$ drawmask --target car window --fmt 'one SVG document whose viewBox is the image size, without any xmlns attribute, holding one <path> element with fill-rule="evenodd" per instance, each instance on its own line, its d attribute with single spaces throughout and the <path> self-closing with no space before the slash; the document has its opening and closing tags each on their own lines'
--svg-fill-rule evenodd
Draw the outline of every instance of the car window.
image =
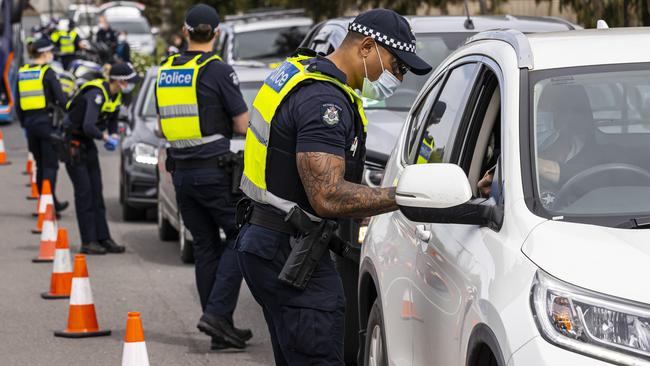
<svg viewBox="0 0 650 366">
<path fill-rule="evenodd" d="M 127 32 L 127 34 L 147 34 L 151 33 L 150 27 L 147 22 L 144 18 L 138 18 L 133 20 L 110 21 L 110 26 L 117 32 Z"/>
<path fill-rule="evenodd" d="M 414 110 L 414 112 L 410 121 L 409 129 L 407 133 L 407 142 L 405 154 L 407 161 L 412 161 L 416 150 L 415 148 L 416 143 L 419 143 L 418 137 L 423 125 L 426 120 L 431 109 L 431 106 L 437 97 L 444 78 L 440 78 L 426 93 L 426 96 L 422 98 L 418 106 Z"/>
<path fill-rule="evenodd" d="M 237 33 L 233 41 L 233 58 L 236 60 L 249 60 L 270 61 L 283 59 L 293 53 L 296 49 L 309 30 L 309 26 L 294 26 L 290 27 L 278 28 L 244 32 Z"/>
<path fill-rule="evenodd" d="M 419 143 L 415 153 L 415 164 L 446 162 L 446 146 L 450 143 L 452 134 L 464 112 L 467 96 L 472 87 L 478 68 L 477 63 L 467 63 L 452 69 L 441 91 L 439 96 L 431 106 L 419 138 Z"/>
<path fill-rule="evenodd" d="M 141 112 L 142 117 L 147 118 L 156 118 L 157 116 L 156 106 L 155 91 L 155 82 L 149 82 L 146 87 L 141 89 L 140 93 L 145 93 L 143 102 Z"/>
</svg>

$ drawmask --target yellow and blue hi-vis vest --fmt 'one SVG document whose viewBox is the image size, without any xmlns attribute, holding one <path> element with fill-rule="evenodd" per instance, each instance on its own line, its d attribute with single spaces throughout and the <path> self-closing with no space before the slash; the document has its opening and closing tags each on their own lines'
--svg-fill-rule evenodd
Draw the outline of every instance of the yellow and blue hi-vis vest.
<svg viewBox="0 0 650 366">
<path fill-rule="evenodd" d="M 87 82 L 82 85 L 77 92 L 75 96 L 69 100 L 66 108 L 70 110 L 74 100 L 85 91 L 89 88 L 93 87 L 98 88 L 102 91 L 104 99 L 103 103 L 101 107 L 101 113 L 114 113 L 121 104 L 122 96 L 120 91 L 115 99 L 116 100 L 111 100 L 109 91 L 105 87 L 105 80 L 101 79 L 96 79 Z"/>
<path fill-rule="evenodd" d="M 43 80 L 46 72 L 50 67 L 49 65 L 32 65 L 26 64 L 19 69 L 18 78 L 19 101 L 21 110 L 25 111 L 45 109 L 47 106 L 47 101 L 45 96 Z"/>
</svg>

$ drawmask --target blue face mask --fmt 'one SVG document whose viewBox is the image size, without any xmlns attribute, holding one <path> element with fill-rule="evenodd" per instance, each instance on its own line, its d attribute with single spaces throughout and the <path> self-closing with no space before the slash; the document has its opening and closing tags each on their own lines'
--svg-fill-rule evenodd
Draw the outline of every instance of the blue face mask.
<svg viewBox="0 0 650 366">
<path fill-rule="evenodd" d="M 554 143 L 557 140 L 558 134 L 554 124 L 554 116 L 553 112 L 545 112 L 537 111 L 536 130 L 536 142 L 538 150 L 544 150 Z"/>
<path fill-rule="evenodd" d="M 383 72 L 376 81 L 369 81 L 365 59 L 363 59 L 365 72 L 365 76 L 361 93 L 363 97 L 375 100 L 383 100 L 389 98 L 401 84 L 401 81 L 390 72 L 384 68 L 380 53 L 379 52 L 377 44 L 375 44 Z"/>
</svg>

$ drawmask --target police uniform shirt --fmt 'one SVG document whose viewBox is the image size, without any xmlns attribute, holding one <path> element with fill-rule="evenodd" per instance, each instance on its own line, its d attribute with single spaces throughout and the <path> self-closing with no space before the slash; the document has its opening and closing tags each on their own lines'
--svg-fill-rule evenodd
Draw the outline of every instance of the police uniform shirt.
<svg viewBox="0 0 650 366">
<path fill-rule="evenodd" d="M 52 122 L 49 109 L 51 104 L 53 103 L 63 108 L 65 108 L 67 101 L 67 97 L 63 91 L 56 73 L 53 69 L 48 68 L 43 75 L 43 85 L 45 97 L 48 105 L 45 110 L 34 110 L 22 111 L 19 102 L 16 103 L 16 112 L 22 127 L 39 123 L 50 123 Z M 15 90 L 18 90 L 18 81 L 17 81 Z M 30 66 L 37 66 L 34 64 L 30 64 Z"/>
<path fill-rule="evenodd" d="M 314 152 L 321 152 L 335 155 L 345 158 L 346 152 L 350 150 L 355 142 L 355 113 L 348 97 L 340 88 L 329 82 L 308 82 L 306 85 L 302 85 L 288 96 L 278 111 L 273 122 L 270 140 L 272 144 L 279 140 L 283 144 L 289 145 L 280 147 L 285 151 L 293 151 L 297 153 Z M 346 84 L 346 75 L 328 59 L 320 56 L 310 65 L 310 70 L 314 69 L 335 78 L 342 83 Z"/>
<path fill-rule="evenodd" d="M 119 106 L 114 112 L 102 114 L 101 109 L 104 102 L 104 93 L 98 88 L 92 87 L 84 92 L 76 96 L 72 104 L 68 115 L 72 125 L 73 136 L 84 138 L 88 142 L 94 139 L 102 139 L 102 130 L 107 129 L 109 134 L 113 134 L 117 132 L 117 119 L 119 111 Z M 109 85 L 105 82 L 104 86 L 108 91 Z M 111 96 L 113 101 L 118 96 Z"/>
<path fill-rule="evenodd" d="M 224 62 L 214 61 L 201 68 L 198 75 L 197 100 L 201 118 L 209 118 L 208 123 L 226 123 L 232 126 L 233 118 L 243 113 L 247 112 L 248 108 L 239 88 L 239 81 L 232 67 Z M 183 148 L 169 148 L 170 156 L 177 160 L 204 159 L 221 155 L 230 151 L 230 140 L 226 138 L 198 146 Z M 202 52 L 194 51 L 187 51 L 174 60 L 175 65 L 187 62 Z M 211 57 L 214 53 L 204 53 L 199 62 Z M 207 122 L 202 120 L 202 124 Z"/>
</svg>

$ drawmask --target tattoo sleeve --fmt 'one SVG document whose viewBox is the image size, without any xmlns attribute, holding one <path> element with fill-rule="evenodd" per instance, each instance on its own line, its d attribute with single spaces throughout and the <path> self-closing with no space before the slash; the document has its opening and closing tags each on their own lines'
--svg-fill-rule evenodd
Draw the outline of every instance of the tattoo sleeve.
<svg viewBox="0 0 650 366">
<path fill-rule="evenodd" d="M 371 188 L 364 185 L 356 184 L 344 180 L 345 172 L 345 161 L 342 157 L 327 153 L 309 152 L 297 154 L 297 168 L 310 203 L 318 215 L 323 217 L 354 218 L 362 218 L 396 210 L 397 206 L 395 200 L 395 188 Z"/>
</svg>

